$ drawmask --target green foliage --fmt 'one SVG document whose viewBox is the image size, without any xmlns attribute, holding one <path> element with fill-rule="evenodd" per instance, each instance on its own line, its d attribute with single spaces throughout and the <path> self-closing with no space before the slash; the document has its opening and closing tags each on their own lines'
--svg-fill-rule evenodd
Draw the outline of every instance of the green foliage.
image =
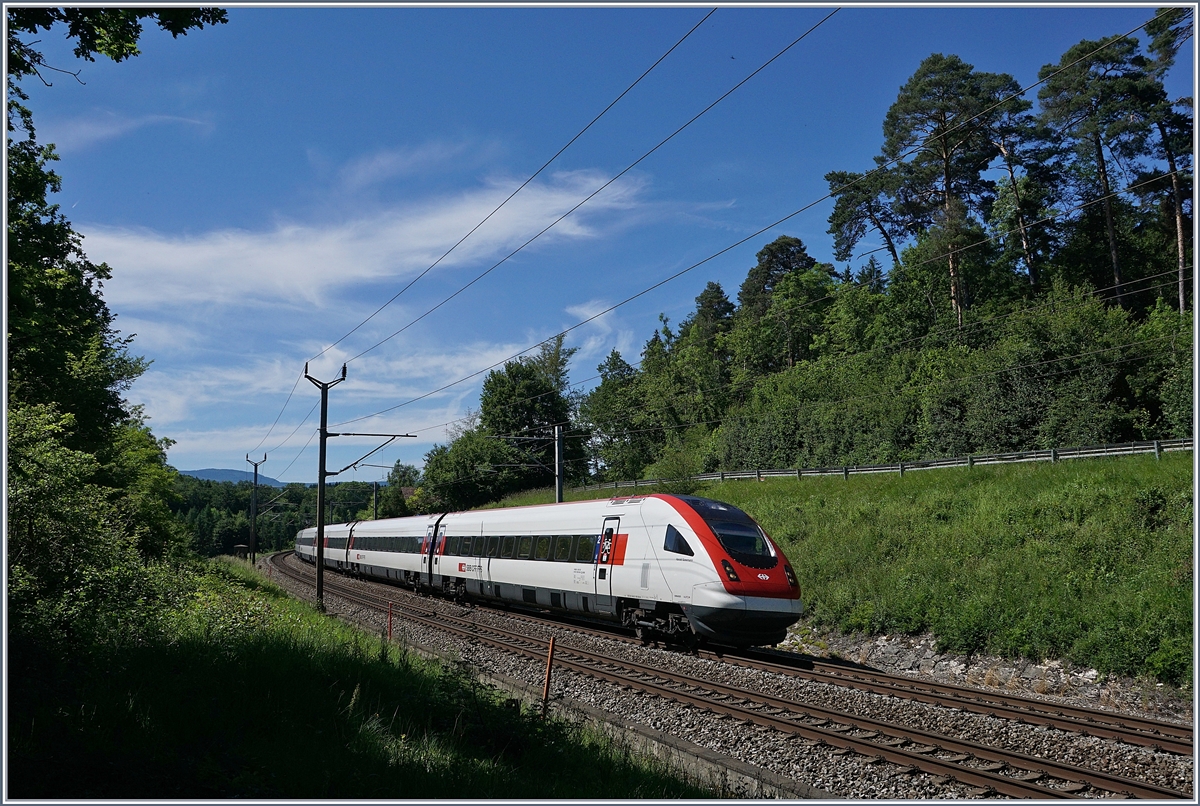
<svg viewBox="0 0 1200 806">
<path fill-rule="evenodd" d="M 172 571 L 156 563 L 164 558 L 179 562 L 187 555 L 186 535 L 171 515 L 175 472 L 166 463 L 165 450 L 171 441 L 156 439 L 146 426 L 140 410 L 125 403 L 122 395 L 148 364 L 128 353 L 129 339 L 120 337 L 101 294 L 101 283 L 112 275 L 110 267 L 87 260 L 81 239 L 50 198 L 61 189 L 61 178 L 48 167 L 57 158 L 52 145 L 39 145 L 20 81 L 47 66 L 29 37 L 63 22 L 80 58 L 91 60 L 97 52 L 117 61 L 136 55 L 141 19 L 151 17 L 175 36 L 225 19 L 223 10 L 147 10 L 8 8 L 8 226 L 6 239 L 8 291 L 7 326 L 8 364 L 8 628 L 14 643 L 69 646 L 96 632 L 111 635 L 118 646 L 135 644 L 155 636 L 155 619 L 169 593 Z M 11 137 L 23 129 L 24 140 Z"/>
<path fill-rule="evenodd" d="M 655 798 L 705 795 L 669 774 L 663 765 L 639 759 L 627 749 L 577 727 L 511 705 L 497 692 L 481 685 L 456 665 L 429 661 L 316 613 L 234 561 L 173 574 L 157 616 L 137 629 L 142 641 L 129 642 L 116 624 L 81 636 L 71 647 L 19 642 L 8 659 L 12 676 L 7 786 L 15 798 L 394 798 L 398 792 L 409 798 Z"/>
<path fill-rule="evenodd" d="M 523 455 L 508 442 L 494 438 L 484 428 L 476 428 L 463 433 L 449 445 L 437 445 L 426 454 L 422 485 L 407 503 L 415 512 L 454 511 L 473 508 L 518 489 L 530 486 L 526 479 L 540 477 L 544 485 L 545 472 L 534 474 L 526 469 Z"/>
<path fill-rule="evenodd" d="M 597 468 L 597 476 L 603 479 L 616 480 L 641 477 L 644 467 L 651 462 L 662 435 L 653 431 L 639 431 L 639 421 L 645 411 L 636 382 L 638 374 L 615 349 L 598 368 L 602 381 L 581 401 L 580 416 L 593 437 L 589 449 Z"/>
<path fill-rule="evenodd" d="M 681 436 L 674 432 L 668 437 L 668 441 L 656 462 L 645 469 L 645 478 L 662 480 L 656 487 L 663 492 L 686 495 L 694 492 L 699 485 L 689 477 L 708 471 L 707 465 L 716 461 L 711 432 L 702 425 L 688 430 Z"/>
<path fill-rule="evenodd" d="M 421 482 L 421 472 L 413 465 L 397 460 L 388 474 L 386 486 L 379 491 L 379 514 L 380 518 L 401 517 L 411 514 L 410 508 L 406 502 L 403 492 L 403 487 L 416 488 Z"/>
</svg>

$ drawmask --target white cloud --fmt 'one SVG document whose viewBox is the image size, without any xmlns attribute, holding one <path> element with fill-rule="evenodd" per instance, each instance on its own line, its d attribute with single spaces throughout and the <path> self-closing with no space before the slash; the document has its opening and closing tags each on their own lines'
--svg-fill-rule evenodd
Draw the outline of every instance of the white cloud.
<svg viewBox="0 0 1200 806">
<path fill-rule="evenodd" d="M 566 312 L 576 318 L 576 321 L 591 320 L 576 331 L 580 340 L 576 363 L 587 358 L 607 357 L 608 352 L 614 348 L 626 356 L 632 343 L 633 333 L 630 329 L 617 329 L 617 311 L 607 311 L 613 303 L 606 300 L 593 299 L 583 303 L 567 307 Z M 588 372 L 586 377 L 590 377 L 592 373 Z"/>
<path fill-rule="evenodd" d="M 473 162 L 477 162 L 483 153 L 492 149 L 482 148 L 466 142 L 435 141 L 408 148 L 385 149 L 352 161 L 340 171 L 341 182 L 347 190 L 357 190 L 399 177 L 413 175 L 454 161 L 460 163 L 466 156 L 470 156 Z"/>
<path fill-rule="evenodd" d="M 313 225 L 285 223 L 268 232 L 225 230 L 194 237 L 164 235 L 150 230 L 81 225 L 89 257 L 121 268 L 105 288 L 106 299 L 117 309 L 150 308 L 160 310 L 174 306 L 304 303 L 320 306 L 331 302 L 334 292 L 373 282 L 396 282 L 425 269 L 511 193 L 512 183 L 492 184 L 458 196 L 431 200 L 345 223 Z M 519 246 L 602 184 L 604 180 L 596 171 L 582 171 L 556 174 L 548 182 L 530 184 L 441 264 L 452 265 L 491 260 Z M 601 215 L 624 213 L 637 206 L 642 183 L 635 178 L 616 182 L 547 233 L 538 242 L 595 237 Z"/>
<path fill-rule="evenodd" d="M 102 142 L 118 138 L 147 126 L 171 124 L 182 124 L 207 128 L 211 126 L 207 121 L 171 115 L 146 115 L 130 118 L 110 112 L 97 110 L 88 116 L 56 120 L 52 119 L 39 123 L 41 140 L 54 143 L 60 152 L 80 151 Z"/>
</svg>

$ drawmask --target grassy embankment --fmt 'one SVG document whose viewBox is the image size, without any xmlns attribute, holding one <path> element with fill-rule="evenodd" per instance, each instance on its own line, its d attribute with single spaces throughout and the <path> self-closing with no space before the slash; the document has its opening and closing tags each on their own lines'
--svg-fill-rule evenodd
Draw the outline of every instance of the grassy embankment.
<svg viewBox="0 0 1200 806">
<path fill-rule="evenodd" d="M 670 772 L 578 727 L 507 706 L 503 698 L 447 665 L 430 662 L 322 615 L 263 580 L 241 561 L 217 561 L 170 584 L 187 592 L 134 642 L 111 640 L 73 646 L 69 652 L 21 647 L 9 658 L 9 796 L 19 798 L 389 798 L 649 798 L 710 796 L 673 778 Z"/>
<path fill-rule="evenodd" d="M 1143 456 L 931 470 L 892 474 L 698 484 L 696 494 L 728 502 L 747 510 L 780 543 L 799 575 L 811 625 L 872 633 L 932 631 L 945 649 L 965 653 L 984 651 L 1036 660 L 1062 658 L 1109 673 L 1145 675 L 1176 685 L 1191 680 L 1193 632 L 1192 453 Z M 506 500 L 506 505 L 552 501 L 552 491 Z M 568 499 L 612 496 L 610 491 L 572 492 Z"/>
</svg>

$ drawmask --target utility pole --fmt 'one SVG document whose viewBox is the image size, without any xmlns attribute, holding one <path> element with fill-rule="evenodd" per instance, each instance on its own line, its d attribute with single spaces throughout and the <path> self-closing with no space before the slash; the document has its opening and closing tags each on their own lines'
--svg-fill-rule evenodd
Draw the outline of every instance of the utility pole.
<svg viewBox="0 0 1200 806">
<path fill-rule="evenodd" d="M 315 552 L 316 570 L 316 596 L 318 608 L 324 612 L 323 593 L 324 549 L 324 506 L 326 471 L 326 454 L 328 407 L 328 390 L 346 379 L 346 364 L 343 365 L 340 377 L 330 382 L 322 382 L 308 374 L 308 365 L 306 361 L 304 376 L 321 390 L 321 408 L 319 437 L 319 471 L 318 475 Z"/>
<path fill-rule="evenodd" d="M 373 509 L 373 520 L 378 520 L 378 481 L 373 481 L 373 493 L 372 497 Z"/>
<path fill-rule="evenodd" d="M 251 530 L 251 535 L 250 550 L 252 566 L 256 563 L 256 533 L 257 511 L 257 486 L 258 468 L 260 464 L 265 463 L 267 457 L 264 452 L 264 458 L 259 462 L 250 461 L 247 453 L 246 457 L 246 461 L 252 465 L 254 469 L 254 477 L 252 489 L 251 504 L 251 516 L 250 520 Z"/>
<path fill-rule="evenodd" d="M 564 483 L 563 436 L 563 430 L 561 425 L 554 425 L 555 451 L 556 503 L 563 503 Z"/>
</svg>

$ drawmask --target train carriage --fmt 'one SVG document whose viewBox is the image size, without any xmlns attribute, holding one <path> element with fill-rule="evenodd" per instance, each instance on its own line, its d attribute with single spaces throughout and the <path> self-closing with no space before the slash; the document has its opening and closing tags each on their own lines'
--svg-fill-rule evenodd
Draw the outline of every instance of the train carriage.
<svg viewBox="0 0 1200 806">
<path fill-rule="evenodd" d="M 439 514 L 326 526 L 326 566 L 461 597 L 497 600 L 616 621 L 633 628 L 645 639 L 704 640 L 742 646 L 778 643 L 801 614 L 802 606 L 795 573 L 777 546 L 747 514 L 727 504 L 693 496 L 656 495 Z M 312 562 L 315 556 L 315 528 L 297 535 L 297 556 Z"/>
</svg>

